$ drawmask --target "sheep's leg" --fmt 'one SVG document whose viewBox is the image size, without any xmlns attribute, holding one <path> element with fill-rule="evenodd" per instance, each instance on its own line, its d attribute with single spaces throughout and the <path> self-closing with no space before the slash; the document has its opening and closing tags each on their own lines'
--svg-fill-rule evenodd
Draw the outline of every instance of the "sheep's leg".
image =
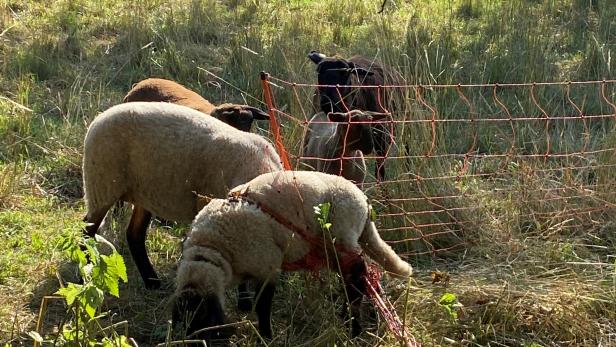
<svg viewBox="0 0 616 347">
<path fill-rule="evenodd" d="M 145 245 L 147 229 L 152 216 L 150 212 L 138 206 L 134 206 L 130 222 L 126 233 L 128 245 L 133 258 L 147 289 L 156 289 L 160 287 L 160 281 L 153 267 L 150 262 Z"/>
<path fill-rule="evenodd" d="M 248 282 L 241 282 L 238 286 L 237 292 L 238 298 L 237 307 L 239 311 L 246 312 L 251 312 L 253 303 L 250 293 L 251 294 L 248 286 Z"/>
<path fill-rule="evenodd" d="M 360 318 L 360 308 L 362 299 L 366 289 L 364 279 L 367 273 L 366 265 L 362 258 L 360 259 L 344 269 L 342 274 L 346 292 L 346 295 L 349 301 L 349 308 L 344 307 L 342 315 L 345 320 L 349 318 L 349 309 L 351 316 L 351 333 L 352 337 L 358 336 L 362 332 L 362 328 L 359 322 Z"/>
<path fill-rule="evenodd" d="M 256 301 L 255 309 L 258 319 L 258 329 L 261 336 L 265 338 L 271 339 L 273 334 L 271 324 L 271 314 L 272 302 L 276 286 L 275 283 L 271 281 L 259 282 L 257 286 Z"/>
</svg>

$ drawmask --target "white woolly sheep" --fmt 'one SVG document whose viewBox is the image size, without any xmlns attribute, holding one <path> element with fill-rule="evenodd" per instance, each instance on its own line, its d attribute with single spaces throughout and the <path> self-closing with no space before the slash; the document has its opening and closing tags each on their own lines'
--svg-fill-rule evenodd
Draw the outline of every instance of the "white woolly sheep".
<svg viewBox="0 0 616 347">
<path fill-rule="evenodd" d="M 216 336 L 213 329 L 201 334 L 200 329 L 224 324 L 224 290 L 246 278 L 253 278 L 260 282 L 262 289 L 256 304 L 260 335 L 271 338 L 271 303 L 278 274 L 282 270 L 317 270 L 322 267 L 339 270 L 346 288 L 352 315 L 352 333 L 355 337 L 362 330 L 358 321 L 361 298 L 366 292 L 365 278 L 367 267 L 361 256 L 363 252 L 396 276 L 407 277 L 412 274 L 412 267 L 402 260 L 380 237 L 374 223 L 370 217 L 370 208 L 366 196 L 352 183 L 341 177 L 317 172 L 299 171 L 282 171 L 260 175 L 251 181 L 232 190 L 228 199 L 214 199 L 198 213 L 183 245 L 183 254 L 178 268 L 173 303 L 173 319 L 175 326 L 185 329 L 187 334 L 208 340 Z M 331 224 L 331 239 L 335 239 L 335 246 L 330 242 L 324 248 L 324 232 L 315 218 L 313 207 L 327 202 L 331 204 L 328 220 Z"/>
<path fill-rule="evenodd" d="M 389 114 L 356 110 L 345 113 L 329 113 L 319 112 L 310 119 L 304 141 L 304 146 L 302 163 L 303 167 L 318 171 L 342 176 L 361 186 L 365 179 L 366 171 L 366 165 L 363 155 L 374 152 L 373 130 L 370 122 L 386 118 Z"/>
<path fill-rule="evenodd" d="M 217 106 L 213 104 L 195 92 L 174 81 L 157 78 L 149 78 L 136 83 L 124 98 L 123 102 L 145 101 L 152 102 L 167 102 L 189 107 L 203 113 L 208 114 L 240 130 L 248 132 L 251 128 L 253 120 L 268 120 L 270 115 L 257 108 L 246 105 L 240 105 L 227 103 Z"/>
<path fill-rule="evenodd" d="M 203 204 L 199 196 L 223 197 L 230 188 L 247 181 L 263 173 L 282 170 L 280 159 L 272 145 L 260 136 L 238 130 L 212 117 L 203 117 L 202 113 L 180 105 L 158 102 L 132 102 L 115 106 L 97 116 L 88 129 L 84 142 L 83 177 L 87 214 L 84 220 L 89 223 L 84 232 L 93 237 L 110 207 L 118 201 L 125 201 L 135 205 L 127 231 L 127 238 L 130 251 L 147 288 L 156 288 L 161 284 L 149 260 L 145 246 L 146 231 L 152 214 L 167 220 L 190 223 Z"/>
</svg>

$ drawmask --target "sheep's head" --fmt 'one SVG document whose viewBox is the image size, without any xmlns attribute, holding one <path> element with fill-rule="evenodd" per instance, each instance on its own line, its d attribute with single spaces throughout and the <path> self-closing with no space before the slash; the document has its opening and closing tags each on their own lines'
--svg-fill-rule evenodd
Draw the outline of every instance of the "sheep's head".
<svg viewBox="0 0 616 347">
<path fill-rule="evenodd" d="M 225 324 L 225 318 L 222 304 L 216 295 L 210 294 L 205 296 L 201 294 L 194 288 L 189 287 L 184 289 L 176 295 L 173 301 L 173 307 L 172 320 L 174 328 L 179 330 L 181 336 L 192 339 L 202 339 L 207 341 L 209 346 L 212 341 L 219 340 L 224 343 L 232 336 L 233 332 L 230 328 L 214 328 L 199 332 L 199 330 L 219 326 Z"/>
<path fill-rule="evenodd" d="M 182 258 L 177 271 L 176 280 L 177 289 L 171 301 L 172 307 L 172 318 L 174 329 L 180 333 L 181 337 L 194 338 L 208 340 L 218 340 L 227 341 L 234 331 L 229 328 L 215 328 L 225 323 L 224 306 L 224 289 L 229 277 L 227 273 L 231 267 L 217 251 L 192 244 L 192 237 L 187 237 L 183 242 Z M 206 328 L 212 328 L 201 332 L 198 331 Z"/>
<path fill-rule="evenodd" d="M 249 132 L 252 126 L 253 120 L 269 120 L 269 115 L 260 109 L 246 105 L 227 104 L 223 104 L 216 107 L 211 113 L 212 116 L 236 128 L 243 131 Z"/>
<path fill-rule="evenodd" d="M 328 116 L 329 121 L 337 123 L 343 126 L 339 130 L 339 147 L 344 147 L 348 154 L 350 151 L 359 150 L 366 155 L 374 151 L 374 144 L 372 122 L 381 121 L 390 115 L 387 113 L 382 113 L 354 110 L 346 113 L 329 113 Z"/>
<path fill-rule="evenodd" d="M 345 112 L 352 108 L 347 98 L 353 91 L 351 87 L 342 87 L 352 85 L 352 76 L 356 75 L 360 80 L 373 73 L 362 67 L 356 65 L 352 62 L 341 58 L 333 57 L 328 57 L 321 53 L 313 51 L 307 57 L 317 65 L 318 83 L 320 87 L 318 86 L 320 107 L 323 112 Z M 347 103 L 346 108 L 343 102 Z M 336 87 L 337 84 L 341 87 Z"/>
</svg>

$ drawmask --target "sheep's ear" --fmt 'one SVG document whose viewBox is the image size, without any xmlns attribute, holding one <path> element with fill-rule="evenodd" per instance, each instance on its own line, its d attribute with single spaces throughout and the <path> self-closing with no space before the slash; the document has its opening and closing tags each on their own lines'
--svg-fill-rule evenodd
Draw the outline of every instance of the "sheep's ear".
<svg viewBox="0 0 616 347">
<path fill-rule="evenodd" d="M 319 64 L 322 60 L 326 58 L 326 55 L 323 54 L 317 51 L 311 51 L 308 55 L 309 59 L 313 61 L 315 64 Z"/>
<path fill-rule="evenodd" d="M 332 112 L 327 114 L 329 121 L 334 122 L 348 122 L 350 118 L 349 115 L 350 114 L 337 112 Z"/>
<path fill-rule="evenodd" d="M 217 106 L 211 111 L 210 115 L 218 119 L 224 118 L 223 117 L 223 115 L 232 114 L 236 112 L 238 112 L 237 109 L 236 105 L 230 104 L 223 104 Z"/>
<path fill-rule="evenodd" d="M 258 120 L 269 120 L 269 114 L 262 110 L 258 108 L 249 106 L 244 106 L 244 109 L 251 112 L 252 114 L 253 119 Z"/>
</svg>

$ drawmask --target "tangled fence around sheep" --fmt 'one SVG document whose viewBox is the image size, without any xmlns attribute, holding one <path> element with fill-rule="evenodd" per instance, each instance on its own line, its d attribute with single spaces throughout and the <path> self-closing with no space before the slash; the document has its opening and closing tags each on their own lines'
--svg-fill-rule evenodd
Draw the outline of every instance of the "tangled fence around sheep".
<svg viewBox="0 0 616 347">
<path fill-rule="evenodd" d="M 544 236 L 561 233 L 583 233 L 591 235 L 602 233 L 616 204 L 612 191 L 616 184 L 616 135 L 612 132 L 616 115 L 616 80 L 577 82 L 494 84 L 347 86 L 353 88 L 376 88 L 398 92 L 398 108 L 381 107 L 391 111 L 392 117 L 387 122 L 393 131 L 393 144 L 386 156 L 387 176 L 379 183 L 371 176 L 363 186 L 378 212 L 380 234 L 405 258 L 427 255 L 446 256 L 477 241 L 478 230 L 498 233 L 504 231 Z M 271 124 L 277 149 L 286 160 L 286 168 L 297 168 L 302 155 L 301 143 L 313 112 L 312 99 L 316 84 L 290 82 L 262 73 L 262 80 L 265 100 L 270 110 Z M 365 156 L 370 165 L 374 165 L 375 155 Z"/>
</svg>

